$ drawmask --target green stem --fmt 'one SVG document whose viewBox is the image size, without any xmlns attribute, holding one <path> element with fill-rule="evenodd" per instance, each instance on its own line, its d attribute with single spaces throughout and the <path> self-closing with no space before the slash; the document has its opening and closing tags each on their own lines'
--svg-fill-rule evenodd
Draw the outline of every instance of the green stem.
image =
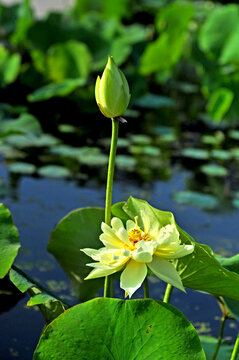
<svg viewBox="0 0 239 360">
<path fill-rule="evenodd" d="M 144 296 L 145 300 L 147 298 L 149 298 L 149 292 L 148 279 L 146 275 L 144 282 L 143 281 L 144 291 Z"/>
<path fill-rule="evenodd" d="M 32 278 L 28 275 L 26 274 L 19 268 L 15 265 L 12 265 L 12 269 L 24 277 L 30 282 L 36 285 L 37 288 L 42 291 L 53 297 L 59 301 L 62 302 L 65 307 L 69 308 L 72 306 L 68 304 L 63 300 L 53 293 L 48 289 L 43 286 L 38 282 Z"/>
<path fill-rule="evenodd" d="M 223 315 L 221 322 L 219 333 L 217 344 L 213 355 L 212 358 L 212 360 L 215 360 L 217 356 L 220 346 L 222 341 L 223 335 L 225 324 L 227 317 L 226 315 Z"/>
<path fill-rule="evenodd" d="M 116 119 L 112 118 L 112 129 L 111 146 L 110 151 L 108 168 L 107 183 L 106 193 L 105 210 L 105 223 L 110 226 L 111 220 L 111 210 L 112 198 L 113 182 L 115 163 L 117 145 L 118 135 L 119 125 L 119 121 Z M 111 280 L 110 280 L 109 276 L 106 276 L 105 279 L 104 293 L 104 297 L 110 297 Z"/>
<path fill-rule="evenodd" d="M 174 287 L 170 284 L 168 284 L 166 289 L 165 292 L 163 300 L 163 302 L 168 303 L 169 303 L 171 295 L 173 288 Z"/>
<path fill-rule="evenodd" d="M 231 359 L 229 360 L 236 360 L 239 352 L 239 334 L 238 334 L 233 350 L 231 357 Z"/>
</svg>

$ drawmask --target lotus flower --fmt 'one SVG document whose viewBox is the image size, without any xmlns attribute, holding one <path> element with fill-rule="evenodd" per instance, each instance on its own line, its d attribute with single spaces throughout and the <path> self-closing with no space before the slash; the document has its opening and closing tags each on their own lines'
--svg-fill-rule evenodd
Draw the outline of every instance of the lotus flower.
<svg viewBox="0 0 239 360">
<path fill-rule="evenodd" d="M 120 279 L 120 287 L 125 290 L 127 296 L 131 297 L 136 290 L 141 286 L 147 274 L 148 268 L 158 277 L 162 280 L 178 288 L 183 291 L 185 291 L 180 277 L 172 261 L 173 260 L 186 256 L 194 251 L 194 245 L 187 245 L 181 244 L 179 233 L 175 224 L 169 224 L 162 227 L 156 222 L 150 223 L 149 217 L 141 211 L 141 215 L 143 223 L 143 230 L 138 226 L 137 215 L 133 220 L 128 220 L 126 224 L 126 230 L 120 218 L 113 217 L 111 221 L 111 227 L 102 222 L 102 229 L 103 233 L 100 235 L 100 239 L 104 246 L 98 250 L 87 248 L 81 250 L 97 262 L 86 264 L 94 268 L 85 279 L 90 279 L 107 276 L 116 272 L 123 270 Z"/>
</svg>

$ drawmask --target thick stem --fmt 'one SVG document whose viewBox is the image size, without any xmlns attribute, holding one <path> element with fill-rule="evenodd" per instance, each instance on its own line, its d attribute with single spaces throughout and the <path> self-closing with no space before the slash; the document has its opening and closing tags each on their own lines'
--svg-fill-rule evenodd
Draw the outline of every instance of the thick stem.
<svg viewBox="0 0 239 360">
<path fill-rule="evenodd" d="M 105 212 L 105 223 L 110 226 L 111 220 L 111 210 L 112 198 L 113 182 L 115 163 L 117 145 L 118 135 L 119 125 L 119 121 L 116 119 L 112 118 L 112 129 L 111 146 L 110 151 L 108 168 L 107 183 L 106 191 Z M 110 297 L 111 281 L 108 275 L 105 278 L 104 295 L 104 297 Z"/>
<path fill-rule="evenodd" d="M 212 358 L 212 360 L 215 360 L 217 356 L 220 346 L 222 341 L 223 335 L 225 324 L 227 317 L 228 316 L 223 315 L 221 322 L 219 333 L 217 344 L 213 355 Z"/>
<path fill-rule="evenodd" d="M 170 284 L 168 284 L 166 288 L 163 300 L 163 302 L 168 303 L 169 303 L 171 295 L 173 288 L 174 287 Z"/>
<path fill-rule="evenodd" d="M 149 298 L 149 292 L 148 279 L 146 275 L 144 282 L 143 281 L 144 291 L 144 296 L 145 300 L 147 298 Z"/>
<path fill-rule="evenodd" d="M 238 334 L 233 350 L 231 357 L 231 359 L 229 360 L 236 360 L 239 352 L 239 334 Z"/>
</svg>

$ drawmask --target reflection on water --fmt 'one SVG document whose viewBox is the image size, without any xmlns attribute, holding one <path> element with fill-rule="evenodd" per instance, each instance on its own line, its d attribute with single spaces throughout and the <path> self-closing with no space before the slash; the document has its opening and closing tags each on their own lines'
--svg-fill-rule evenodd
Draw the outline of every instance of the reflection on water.
<svg viewBox="0 0 239 360">
<path fill-rule="evenodd" d="M 3 201 L 10 210 L 15 223 L 19 230 L 22 248 L 17 259 L 18 265 L 30 275 L 38 279 L 68 301 L 73 304 L 77 301 L 72 293 L 66 276 L 55 260 L 46 250 L 49 234 L 59 220 L 70 211 L 79 207 L 92 206 L 104 206 L 105 187 L 89 180 L 79 187 L 72 181 L 42 178 L 33 178 L 25 176 L 18 179 L 17 188 L 6 191 Z M 239 245 L 237 237 L 237 222 L 239 211 L 235 209 L 225 213 L 204 212 L 196 208 L 176 203 L 172 195 L 176 192 L 185 190 L 185 183 L 188 176 L 188 172 L 175 169 L 169 182 L 151 181 L 140 183 L 133 180 L 121 180 L 115 182 L 113 202 L 127 200 L 130 195 L 147 200 L 150 204 L 163 210 L 169 210 L 173 212 L 179 225 L 187 231 L 199 242 L 209 244 L 215 251 L 228 256 L 239 252 Z M 0 349 L 1 359 L 11 359 L 15 357 L 21 359 L 31 359 L 44 323 L 40 312 L 33 309 L 27 309 L 25 305 L 27 300 L 26 295 L 23 299 L 19 299 L 18 303 L 6 312 L 0 313 L 1 330 L 4 335 L 0 337 Z M 175 289 L 172 304 L 179 308 L 193 323 L 200 333 L 217 335 L 219 325 L 220 311 L 213 297 L 208 295 L 189 290 L 186 295 Z M 150 293 L 153 298 L 161 299 L 164 289 L 164 284 L 160 281 L 160 291 L 158 287 L 159 280 L 153 277 L 150 282 Z M 226 332 L 228 336 L 234 337 L 237 331 L 235 322 L 228 322 Z M 8 183 L 6 168 L 0 165 L 0 172 L 4 184 Z M 8 294 L 0 293 L 1 305 Z M 117 287 L 117 296 L 122 297 L 122 293 Z M 140 297 L 143 293 L 139 290 L 136 295 Z M 9 300 L 12 294 L 9 290 Z"/>
</svg>

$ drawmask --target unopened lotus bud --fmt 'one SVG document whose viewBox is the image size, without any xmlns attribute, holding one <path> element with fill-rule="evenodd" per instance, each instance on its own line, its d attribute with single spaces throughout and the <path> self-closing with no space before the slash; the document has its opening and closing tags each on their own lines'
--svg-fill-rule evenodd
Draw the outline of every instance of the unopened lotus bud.
<svg viewBox="0 0 239 360">
<path fill-rule="evenodd" d="M 129 87 L 126 78 L 122 72 L 117 66 L 111 56 L 109 56 L 107 64 L 104 71 L 101 80 L 99 75 L 95 86 L 95 95 L 97 104 L 99 108 L 103 115 L 109 118 L 114 118 L 120 116 L 124 113 L 128 106 L 130 99 Z"/>
</svg>

